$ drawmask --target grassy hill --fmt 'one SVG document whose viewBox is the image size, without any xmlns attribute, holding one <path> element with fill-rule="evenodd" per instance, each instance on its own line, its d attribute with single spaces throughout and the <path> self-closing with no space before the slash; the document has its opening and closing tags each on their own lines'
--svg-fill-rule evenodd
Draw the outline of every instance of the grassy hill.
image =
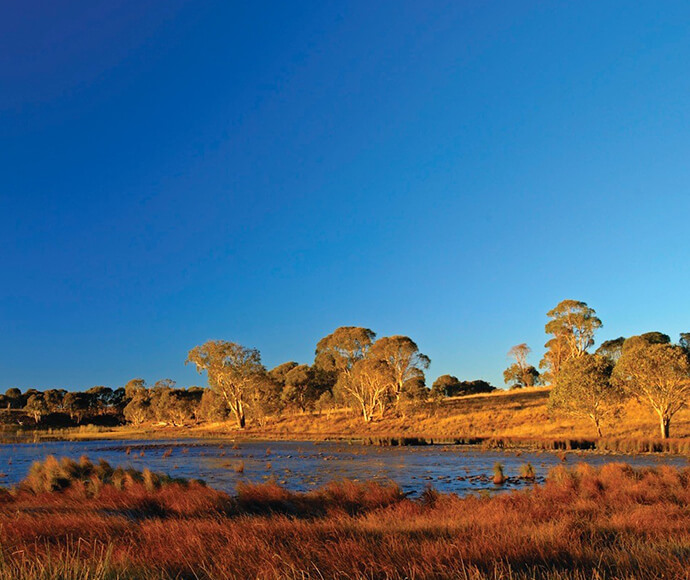
<svg viewBox="0 0 690 580">
<path fill-rule="evenodd" d="M 303 434 L 344 436 L 353 435 L 402 435 L 444 438 L 467 436 L 542 437 L 592 437 L 597 434 L 590 423 L 561 416 L 551 417 L 547 409 L 549 388 L 531 388 L 447 399 L 436 405 L 430 405 L 404 417 L 390 416 L 365 425 L 359 416 L 349 411 L 335 411 L 328 414 L 287 415 L 270 421 L 262 429 L 250 428 L 248 432 L 286 435 Z M 623 409 L 620 417 L 612 424 L 605 425 L 604 435 L 608 437 L 657 437 L 658 423 L 655 415 L 647 407 L 631 400 Z M 672 437 L 685 437 L 690 435 L 690 410 L 685 409 L 676 416 L 672 429 Z"/>
<path fill-rule="evenodd" d="M 541 439 L 577 438 L 590 439 L 596 434 L 591 424 L 586 421 L 550 415 L 547 409 L 549 388 L 541 387 L 445 399 L 437 404 L 428 404 L 401 417 L 390 413 L 385 417 L 365 424 L 360 415 L 345 409 L 337 409 L 330 412 L 285 414 L 278 417 L 269 417 L 262 426 L 251 420 L 245 430 L 239 431 L 233 422 L 211 423 L 183 427 L 157 426 L 107 428 L 83 427 L 77 430 L 53 431 L 48 436 L 66 436 L 71 438 L 142 437 L 146 438 L 223 436 L 272 439 L 379 438 L 402 437 L 441 440 L 478 437 Z M 608 438 L 633 439 L 658 437 L 657 417 L 645 406 L 633 400 L 625 405 L 619 418 L 613 423 L 604 425 L 604 436 Z M 674 417 L 671 434 L 673 438 L 690 437 L 690 409 L 684 409 Z"/>
</svg>

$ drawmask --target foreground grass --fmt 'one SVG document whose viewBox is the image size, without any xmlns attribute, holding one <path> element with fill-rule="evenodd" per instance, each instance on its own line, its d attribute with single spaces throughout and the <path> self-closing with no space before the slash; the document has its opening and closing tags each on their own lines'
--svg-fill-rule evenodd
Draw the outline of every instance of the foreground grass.
<svg viewBox="0 0 690 580">
<path fill-rule="evenodd" d="M 397 486 L 340 482 L 306 494 L 292 493 L 274 484 L 243 485 L 234 498 L 194 482 L 171 481 L 158 476 L 130 473 L 130 477 L 113 480 L 114 469 L 51 460 L 37 468 L 17 490 L 0 495 L 0 577 L 21 579 L 194 578 L 323 579 L 489 579 L 690 578 L 690 469 L 661 468 L 636 470 L 624 465 L 609 464 L 599 470 L 583 465 L 554 469 L 545 485 L 491 497 L 457 497 L 428 490 L 415 500 L 405 496 Z"/>
</svg>

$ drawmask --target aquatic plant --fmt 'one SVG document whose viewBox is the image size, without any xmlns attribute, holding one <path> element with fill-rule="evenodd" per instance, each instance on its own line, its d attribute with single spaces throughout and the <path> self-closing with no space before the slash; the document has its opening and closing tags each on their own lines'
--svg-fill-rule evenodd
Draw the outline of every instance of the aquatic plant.
<svg viewBox="0 0 690 580">
<path fill-rule="evenodd" d="M 536 477 L 536 473 L 534 468 L 531 463 L 527 462 L 521 466 L 520 471 L 520 477 L 524 479 L 530 480 L 534 480 Z"/>
<path fill-rule="evenodd" d="M 501 485 L 505 483 L 507 479 L 504 473 L 504 468 L 502 463 L 496 462 L 493 469 L 493 483 L 497 485 Z"/>
</svg>

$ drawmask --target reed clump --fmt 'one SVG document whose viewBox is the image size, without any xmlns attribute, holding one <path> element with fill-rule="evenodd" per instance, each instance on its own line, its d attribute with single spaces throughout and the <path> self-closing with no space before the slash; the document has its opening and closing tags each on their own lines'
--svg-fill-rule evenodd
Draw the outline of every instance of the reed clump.
<svg viewBox="0 0 690 580">
<path fill-rule="evenodd" d="M 496 462 L 493 469 L 493 483 L 497 485 L 502 485 L 508 480 L 504 473 L 504 467 L 502 463 Z"/>
<path fill-rule="evenodd" d="M 172 478 L 166 475 L 154 473 L 146 469 L 139 471 L 130 468 L 126 469 L 120 467 L 114 468 L 106 461 L 100 460 L 96 463 L 91 462 L 86 456 L 82 456 L 78 461 L 65 457 L 59 460 L 50 454 L 45 460 L 33 462 L 28 474 L 18 487 L 19 491 L 29 491 L 35 494 L 59 492 L 69 489 L 78 488 L 95 496 L 106 486 L 112 486 L 119 491 L 137 484 L 143 484 L 147 490 L 151 491 L 170 484 L 187 485 L 189 480 L 178 478 Z"/>
<path fill-rule="evenodd" d="M 536 472 L 534 468 L 531 463 L 527 462 L 521 466 L 520 471 L 520 477 L 527 480 L 534 481 L 536 478 Z"/>
</svg>

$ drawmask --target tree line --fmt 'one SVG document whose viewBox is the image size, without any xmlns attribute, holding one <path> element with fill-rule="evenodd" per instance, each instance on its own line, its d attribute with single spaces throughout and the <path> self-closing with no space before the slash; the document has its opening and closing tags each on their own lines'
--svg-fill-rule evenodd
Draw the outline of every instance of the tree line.
<svg viewBox="0 0 690 580">
<path fill-rule="evenodd" d="M 347 326 L 339 328 L 318 342 L 313 363 L 304 365 L 290 360 L 269 370 L 263 365 L 259 350 L 224 340 L 211 340 L 190 350 L 185 361 L 206 376 L 208 387 L 177 388 L 174 381 L 165 378 L 148 387 L 143 379 L 135 378 L 116 390 L 99 385 L 81 393 L 55 388 L 47 391 L 10 389 L 0 397 L 0 409 L 22 412 L 36 424 L 84 423 L 115 424 L 124 422 L 135 425 L 152 422 L 180 425 L 191 422 L 220 421 L 232 417 L 239 428 L 245 428 L 248 419 L 261 426 L 268 418 L 286 412 L 322 412 L 345 406 L 358 413 L 365 423 L 392 413 L 401 417 L 420 405 L 439 399 L 494 391 L 495 387 L 482 380 L 462 381 L 452 375 L 442 375 L 428 388 L 425 374 L 431 361 L 410 337 L 399 335 L 378 338 L 369 328 Z M 14 414 L 0 414 L 6 422 L 14 420 Z"/>
<path fill-rule="evenodd" d="M 490 392 L 496 388 L 483 380 L 461 381 L 453 375 L 442 375 L 428 388 L 425 374 L 431 361 L 410 337 L 401 335 L 378 337 L 371 329 L 344 325 L 317 342 L 313 364 L 286 362 L 268 371 L 258 350 L 224 340 L 211 340 L 190 350 L 185 361 L 206 377 L 208 387 L 179 388 L 168 378 L 149 386 L 141 379 L 133 379 L 117 390 L 99 385 L 81 393 L 52 388 L 47 391 L 10 389 L 0 397 L 0 420 L 14 421 L 18 410 L 35 423 L 56 424 L 56 420 L 102 424 L 159 422 L 180 425 L 193 422 L 233 419 L 239 428 L 245 428 L 248 419 L 261 427 L 269 417 L 292 412 L 327 412 L 336 407 L 353 409 L 365 423 L 389 415 L 401 416 L 443 398 Z M 504 380 L 511 389 L 550 384 L 549 408 L 552 412 L 588 419 L 600 437 L 605 424 L 619 418 L 624 401 L 634 398 L 649 406 L 658 417 L 661 437 L 669 437 L 672 418 L 690 400 L 690 333 L 682 333 L 677 343 L 659 331 L 606 340 L 592 353 L 596 333 L 603 325 L 593 309 L 582 301 L 564 300 L 547 313 L 545 352 L 538 369 L 528 363 L 530 348 L 524 343 L 512 347 L 508 354 L 515 361 L 504 371 Z"/>
</svg>

